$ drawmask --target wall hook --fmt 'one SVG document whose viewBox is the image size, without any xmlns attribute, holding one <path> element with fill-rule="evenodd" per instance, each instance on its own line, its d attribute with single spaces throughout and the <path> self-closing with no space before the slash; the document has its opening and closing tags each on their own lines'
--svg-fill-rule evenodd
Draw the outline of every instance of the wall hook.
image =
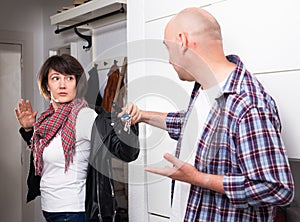
<svg viewBox="0 0 300 222">
<path fill-rule="evenodd" d="M 88 50 L 91 48 L 92 44 L 92 37 L 87 35 L 85 35 L 79 32 L 77 28 L 75 27 L 74 26 L 74 30 L 77 35 L 81 38 L 87 41 L 88 43 L 88 45 L 87 46 L 83 46 L 83 49 Z"/>
</svg>

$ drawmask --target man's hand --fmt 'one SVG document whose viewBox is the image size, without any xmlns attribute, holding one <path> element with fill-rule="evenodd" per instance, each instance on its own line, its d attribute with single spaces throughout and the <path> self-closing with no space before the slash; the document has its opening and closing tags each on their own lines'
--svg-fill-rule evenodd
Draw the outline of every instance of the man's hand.
<svg viewBox="0 0 300 222">
<path fill-rule="evenodd" d="M 172 179 L 196 185 L 195 184 L 196 175 L 201 174 L 194 166 L 188 163 L 184 162 L 179 159 L 168 153 L 166 153 L 165 155 L 164 153 L 164 158 L 168 161 L 173 164 L 173 167 L 169 167 L 167 166 L 163 168 L 155 168 L 147 167 L 146 166 L 145 171 L 169 177 Z"/>
<path fill-rule="evenodd" d="M 165 155 L 164 153 L 164 158 L 168 161 L 173 164 L 173 167 L 155 168 L 145 167 L 145 171 L 169 177 L 172 179 L 188 183 L 215 191 L 220 193 L 225 194 L 223 183 L 223 179 L 224 175 L 216 175 L 204 173 L 199 171 L 192 165 L 188 163 L 182 161 L 172 155 L 168 153 L 166 153 Z"/>
<path fill-rule="evenodd" d="M 124 114 L 126 113 L 130 115 L 131 117 L 131 125 L 133 125 L 140 122 L 141 120 L 141 115 L 142 115 L 141 111 L 137 106 L 137 105 L 130 103 L 129 103 L 125 105 L 126 106 L 122 108 L 122 112 L 118 114 L 118 117 L 120 117 Z"/>
</svg>

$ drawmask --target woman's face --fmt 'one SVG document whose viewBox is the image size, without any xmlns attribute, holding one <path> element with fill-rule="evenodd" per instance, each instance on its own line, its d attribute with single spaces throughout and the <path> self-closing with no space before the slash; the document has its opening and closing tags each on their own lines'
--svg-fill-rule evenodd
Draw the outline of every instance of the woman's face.
<svg viewBox="0 0 300 222">
<path fill-rule="evenodd" d="M 75 97 L 76 95 L 76 79 L 75 75 L 64 75 L 52 69 L 50 69 L 48 75 L 48 89 L 50 92 L 51 96 L 51 100 L 56 107 L 60 106 L 59 105 L 59 104 L 71 102 Z"/>
</svg>

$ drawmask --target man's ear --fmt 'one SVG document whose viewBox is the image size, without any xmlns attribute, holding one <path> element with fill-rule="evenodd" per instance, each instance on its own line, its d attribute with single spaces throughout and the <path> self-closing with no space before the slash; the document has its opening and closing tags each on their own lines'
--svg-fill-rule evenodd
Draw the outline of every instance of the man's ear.
<svg viewBox="0 0 300 222">
<path fill-rule="evenodd" d="M 186 52 L 186 51 L 188 47 L 188 37 L 186 33 L 182 32 L 178 33 L 179 44 L 180 43 L 181 45 L 181 49 L 183 53 Z"/>
</svg>

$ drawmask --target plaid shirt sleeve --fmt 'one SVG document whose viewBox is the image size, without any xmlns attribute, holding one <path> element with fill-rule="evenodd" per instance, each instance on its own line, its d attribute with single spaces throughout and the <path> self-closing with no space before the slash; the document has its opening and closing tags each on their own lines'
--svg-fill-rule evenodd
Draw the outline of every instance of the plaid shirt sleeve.
<svg viewBox="0 0 300 222">
<path fill-rule="evenodd" d="M 235 172 L 229 173 L 224 176 L 223 183 L 226 194 L 234 206 L 240 208 L 248 207 L 248 205 L 257 206 L 282 205 L 287 205 L 292 201 L 294 192 L 294 184 L 292 176 L 289 169 L 289 165 L 281 136 L 279 131 L 280 121 L 274 113 L 269 112 L 262 108 L 250 108 L 240 120 L 237 127 L 237 138 L 236 147 L 238 155 L 238 160 L 240 167 L 240 172 Z"/>
<path fill-rule="evenodd" d="M 185 112 L 186 111 L 182 111 L 178 112 L 171 112 L 167 114 L 166 121 L 167 131 L 172 139 L 178 140 L 181 132 L 181 128 L 184 120 Z"/>
</svg>

